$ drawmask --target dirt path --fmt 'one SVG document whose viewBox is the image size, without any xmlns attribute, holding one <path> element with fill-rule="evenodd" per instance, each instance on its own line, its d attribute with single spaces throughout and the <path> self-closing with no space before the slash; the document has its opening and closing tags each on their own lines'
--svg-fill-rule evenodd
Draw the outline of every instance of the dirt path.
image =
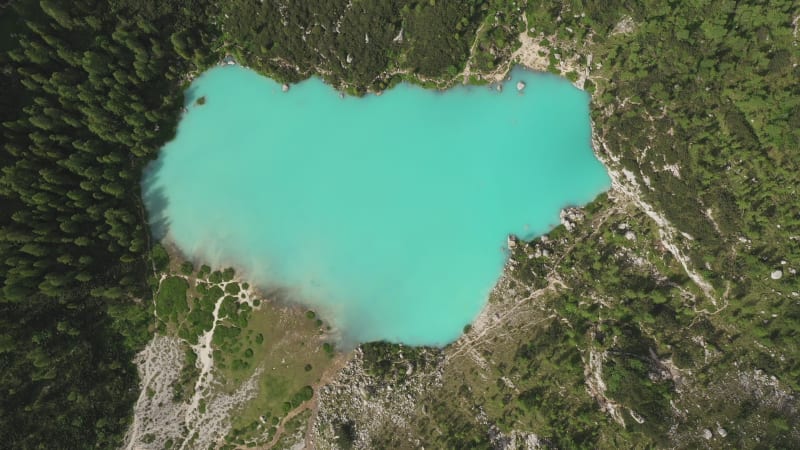
<svg viewBox="0 0 800 450">
<path fill-rule="evenodd" d="M 486 22 L 482 22 L 476 31 L 475 38 L 470 48 L 469 55 L 465 65 L 464 69 L 461 74 L 463 77 L 463 82 L 465 85 L 468 81 L 471 74 L 471 64 L 474 58 L 475 54 L 475 50 L 479 42 L 480 38 L 480 34 L 484 27 Z"/>
<path fill-rule="evenodd" d="M 311 413 L 307 424 L 304 441 L 304 449 L 311 449 L 315 448 L 312 437 L 312 431 L 319 409 L 319 395 L 321 388 L 333 382 L 336 378 L 343 367 L 349 362 L 352 357 L 353 353 L 349 353 L 335 356 L 329 367 L 323 373 L 318 381 L 312 385 L 314 392 L 313 397 L 309 400 L 304 402 L 289 412 L 280 422 L 271 441 L 260 448 L 264 450 L 272 449 L 279 441 L 285 430 L 285 425 L 296 416 L 310 409 Z"/>
<path fill-rule="evenodd" d="M 198 344 L 191 347 L 197 356 L 197 361 L 196 365 L 200 369 L 200 373 L 195 384 L 194 393 L 187 411 L 185 420 L 188 430 L 187 435 L 190 436 L 195 432 L 196 425 L 200 422 L 200 416 L 199 405 L 206 395 L 206 389 L 211 386 L 213 379 L 213 375 L 212 371 L 214 366 L 212 355 L 213 350 L 212 343 L 213 336 L 219 320 L 219 312 L 226 295 L 223 288 L 223 294 L 215 303 L 213 314 L 212 326 L 210 330 L 205 332 L 199 337 Z M 183 449 L 189 440 L 187 440 L 179 449 Z"/>
</svg>

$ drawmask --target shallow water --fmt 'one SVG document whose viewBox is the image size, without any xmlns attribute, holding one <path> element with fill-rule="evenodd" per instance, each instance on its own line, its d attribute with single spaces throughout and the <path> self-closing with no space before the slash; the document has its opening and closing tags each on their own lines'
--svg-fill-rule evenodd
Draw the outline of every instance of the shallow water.
<svg viewBox="0 0 800 450">
<path fill-rule="evenodd" d="M 480 311 L 503 268 L 508 233 L 529 237 L 542 234 L 557 224 L 560 208 L 586 203 L 610 186 L 607 172 L 591 151 L 588 96 L 560 78 L 515 69 L 501 94 L 486 87 L 458 87 L 442 93 L 402 84 L 378 96 L 340 99 L 337 92 L 317 79 L 306 80 L 282 94 L 280 84 L 236 65 L 211 69 L 196 80 L 187 92 L 187 109 L 174 140 L 167 144 L 142 181 L 152 222 L 164 222 L 171 238 L 187 255 L 218 265 L 233 265 L 263 288 L 282 288 L 294 300 L 303 302 L 333 321 L 346 340 L 358 342 L 383 339 L 410 344 L 443 345 L 455 339 Z M 521 78 L 528 84 L 522 94 L 514 87 Z M 204 106 L 195 102 L 205 96 Z"/>
</svg>

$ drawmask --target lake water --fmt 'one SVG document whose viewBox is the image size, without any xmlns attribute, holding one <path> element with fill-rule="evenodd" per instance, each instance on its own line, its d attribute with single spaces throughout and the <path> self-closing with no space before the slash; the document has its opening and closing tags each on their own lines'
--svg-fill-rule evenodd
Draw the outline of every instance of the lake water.
<svg viewBox="0 0 800 450">
<path fill-rule="evenodd" d="M 268 289 L 279 288 L 291 299 L 308 305 L 334 324 L 349 342 L 384 340 L 419 345 L 442 345 L 455 340 L 479 312 L 501 273 L 507 255 L 506 236 L 512 233 L 526 238 L 544 233 L 559 223 L 559 212 L 564 206 L 585 204 L 610 186 L 608 174 L 590 149 L 589 97 L 561 78 L 516 69 L 501 93 L 486 87 L 457 87 L 442 93 L 402 84 L 378 96 L 340 98 L 337 92 L 317 79 L 307 80 L 282 93 L 280 84 L 236 65 L 211 69 L 193 82 L 186 95 L 187 109 L 174 140 L 165 146 L 144 177 L 143 187 L 152 222 L 164 222 L 170 238 L 190 257 L 218 266 L 233 265 L 250 281 Z M 522 94 L 514 87 L 521 78 L 528 85 Z M 205 96 L 205 105 L 195 102 Z"/>
</svg>

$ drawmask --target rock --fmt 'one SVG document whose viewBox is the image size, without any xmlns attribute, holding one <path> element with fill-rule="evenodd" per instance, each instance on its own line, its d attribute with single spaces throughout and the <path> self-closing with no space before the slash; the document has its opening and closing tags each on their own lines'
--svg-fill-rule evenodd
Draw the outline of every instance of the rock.
<svg viewBox="0 0 800 450">
<path fill-rule="evenodd" d="M 725 429 L 718 425 L 717 430 L 716 430 L 719 435 L 724 438 L 725 437 L 726 437 L 728 433 Z"/>
<path fill-rule="evenodd" d="M 507 245 L 509 249 L 511 249 L 515 248 L 517 244 L 518 238 L 512 234 L 509 234 L 507 238 Z"/>
<path fill-rule="evenodd" d="M 496 89 L 498 92 L 502 92 L 503 90 L 503 86 L 500 84 L 499 83 L 496 87 Z"/>
<path fill-rule="evenodd" d="M 352 55 L 348 53 L 346 57 L 346 63 L 350 64 L 351 62 L 352 64 L 353 59 Z"/>
<path fill-rule="evenodd" d="M 713 436 L 712 432 L 708 429 L 704 429 L 702 433 L 702 437 L 707 440 L 710 440 Z"/>
<path fill-rule="evenodd" d="M 631 231 L 627 231 L 624 236 L 627 240 L 634 241 L 636 240 L 636 234 Z"/>
<path fill-rule="evenodd" d="M 565 213 L 566 212 L 562 210 L 560 214 L 560 219 L 561 223 L 565 228 L 568 232 L 572 232 L 575 227 L 575 224 L 570 221 Z"/>
<path fill-rule="evenodd" d="M 339 94 L 339 98 L 342 99 L 346 98 L 345 97 L 345 93 L 344 92 L 340 92 Z"/>
<path fill-rule="evenodd" d="M 637 423 L 642 424 L 645 422 L 645 418 L 633 410 L 629 409 L 628 411 L 630 415 Z"/>
<path fill-rule="evenodd" d="M 778 280 L 782 278 L 783 274 L 784 273 L 780 270 L 776 270 L 772 272 L 770 276 L 772 280 Z"/>
<path fill-rule="evenodd" d="M 793 268 L 789 268 L 788 271 L 791 275 L 796 275 L 797 271 L 797 270 Z"/>
<path fill-rule="evenodd" d="M 520 82 L 517 82 L 516 87 L 519 92 L 521 92 L 525 89 L 526 85 L 526 83 L 522 81 L 518 81 Z"/>
<path fill-rule="evenodd" d="M 289 91 L 290 87 L 288 84 L 284 83 L 282 86 L 282 92 L 284 92 L 284 93 Z"/>
<path fill-rule="evenodd" d="M 582 210 L 575 208 L 564 208 L 560 213 L 560 218 L 561 222 L 565 227 L 570 232 L 575 228 L 576 224 L 582 221 L 585 216 Z"/>
</svg>

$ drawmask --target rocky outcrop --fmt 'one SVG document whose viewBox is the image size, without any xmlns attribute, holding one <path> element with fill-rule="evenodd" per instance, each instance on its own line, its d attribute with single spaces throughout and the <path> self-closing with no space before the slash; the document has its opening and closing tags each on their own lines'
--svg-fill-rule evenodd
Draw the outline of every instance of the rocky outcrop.
<svg viewBox="0 0 800 450">
<path fill-rule="evenodd" d="M 576 225 L 584 220 L 585 216 L 584 212 L 578 208 L 571 207 L 563 209 L 560 213 L 560 219 L 561 223 L 567 230 L 567 231 L 571 232 L 575 229 Z"/>
</svg>

